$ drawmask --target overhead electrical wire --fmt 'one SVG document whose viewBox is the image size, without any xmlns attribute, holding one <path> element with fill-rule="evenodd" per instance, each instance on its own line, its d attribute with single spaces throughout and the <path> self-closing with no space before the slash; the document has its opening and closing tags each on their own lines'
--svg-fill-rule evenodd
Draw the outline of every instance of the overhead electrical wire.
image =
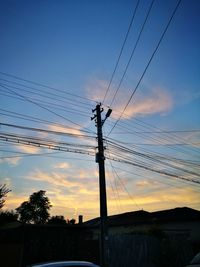
<svg viewBox="0 0 200 267">
<path fill-rule="evenodd" d="M 130 144 L 128 143 L 128 147 L 129 149 L 132 148 L 135 150 L 133 151 L 138 151 L 135 149 L 139 149 L 140 153 L 142 151 L 147 154 L 145 155 L 149 155 L 155 158 L 162 159 L 169 161 L 170 161 L 178 163 L 189 165 L 193 167 L 200 167 L 200 161 L 188 160 L 175 157 L 170 155 L 171 156 L 158 152 L 153 152 L 149 149 L 139 147 L 135 145 Z M 125 142 L 110 138 L 107 140 L 116 143 L 118 146 L 118 144 L 122 144 L 122 146 L 123 146 L 127 145 Z"/>
<path fill-rule="evenodd" d="M 77 144 L 72 144 L 64 142 L 56 142 L 52 140 L 49 140 L 45 139 L 45 144 L 41 138 L 23 136 L 15 135 L 8 133 L 1 133 L 0 139 L 6 141 L 15 142 L 25 144 L 30 144 L 38 146 L 47 147 L 63 151 L 63 148 L 61 145 L 74 146 L 93 148 L 93 149 L 96 147 L 93 147 L 85 145 Z M 115 156 L 119 154 L 121 159 L 127 162 L 128 161 L 132 159 L 125 157 L 122 156 L 122 153 L 126 153 L 145 158 L 146 159 L 155 161 L 157 163 L 165 165 L 165 166 L 177 169 L 179 171 L 183 171 L 189 174 L 198 176 L 198 174 L 182 168 L 175 166 L 172 165 L 167 162 L 160 161 L 160 160 L 150 155 L 138 152 L 125 147 L 115 143 L 110 140 L 106 142 L 118 152 L 115 154 L 111 154 Z M 139 165 L 143 164 L 143 167 L 147 168 L 148 170 L 151 169 L 151 165 L 145 163 L 134 159 L 135 164 Z M 42 130 L 43 131 L 42 129 L 38 129 L 25 127 L 20 127 L 19 125 L 19 129 L 20 128 L 38 131 Z M 5 126 L 12 126 L 17 127 L 16 125 L 2 124 Z M 193 178 L 189 180 L 193 181 Z M 70 152 L 69 148 L 67 151 Z M 66 151 L 65 147 L 64 151 Z M 120 155 L 119 153 L 120 150 Z"/>
<path fill-rule="evenodd" d="M 26 141 L 31 143 L 38 142 L 45 142 L 46 144 L 53 145 L 63 145 L 67 146 L 82 147 L 94 150 L 97 148 L 93 145 L 84 144 L 72 143 L 64 141 L 58 141 L 53 139 L 49 139 L 46 137 L 44 138 L 33 136 L 19 134 L 7 132 L 0 132 L 0 135 L 2 139 L 18 139 L 19 141 L 21 140 L 26 142 Z"/>
<path fill-rule="evenodd" d="M 41 108 L 59 117 L 77 126 L 82 127 L 80 124 L 76 123 L 69 119 L 68 119 L 65 117 L 57 113 L 46 107 L 45 107 L 42 105 L 34 101 L 33 101 L 27 97 L 24 96 L 16 92 L 12 89 L 6 87 L 2 85 L 0 85 L 4 88 L 5 88 L 16 95 L 17 95 L 25 99 L 29 102 L 40 107 Z"/>
<path fill-rule="evenodd" d="M 115 128 L 117 124 L 120 120 L 125 112 L 133 97 L 138 89 L 140 84 L 144 77 L 155 55 L 158 50 L 163 39 L 174 17 L 179 7 L 182 0 L 179 0 L 176 5 L 168 22 L 164 29 L 164 30 L 153 52 L 142 74 L 139 80 L 130 97 L 124 108 L 119 117 L 116 121 L 114 125 L 108 134 L 108 137 L 112 132 L 114 128 Z"/>
<path fill-rule="evenodd" d="M 0 159 L 5 160 L 11 158 L 19 158 L 35 156 L 37 157 L 38 155 L 39 157 L 41 156 L 53 158 L 62 159 L 72 160 L 72 157 L 62 156 L 56 156 L 65 153 L 65 151 L 55 151 L 39 153 L 26 153 L 18 151 L 11 150 L 7 150 L 3 149 L 0 148 L 1 153 L 2 152 L 16 154 L 12 156 L 0 156 Z M 93 162 L 93 160 L 86 159 L 74 157 L 76 156 L 74 155 L 73 159 L 83 161 Z M 0 146 L 5 145 L 4 141 L 0 140 Z M 21 144 L 17 143 L 16 142 L 15 146 L 21 146 Z"/>
<path fill-rule="evenodd" d="M 120 156 L 120 157 L 122 156 L 121 153 L 124 153 L 132 155 L 139 157 L 141 157 L 154 162 L 154 166 L 156 162 L 156 164 L 160 164 L 168 167 L 173 168 L 179 171 L 183 171 L 189 174 L 194 175 L 199 177 L 199 173 L 194 172 L 187 169 L 185 169 L 181 167 L 179 167 L 173 164 L 173 160 L 170 164 L 168 158 L 167 161 L 163 161 L 163 158 L 160 158 L 156 157 L 156 159 L 154 155 L 153 155 L 142 153 L 132 149 L 126 147 L 118 144 L 109 140 L 107 140 L 107 142 L 110 146 L 116 150 L 122 152 L 117 154 L 121 155 Z"/>
<path fill-rule="evenodd" d="M 170 150 L 172 150 L 180 152 L 184 154 L 191 154 L 192 156 L 191 152 L 195 152 L 199 154 L 200 150 L 196 147 L 196 143 L 192 142 L 188 143 L 188 141 L 182 137 L 178 137 L 177 135 L 171 134 L 166 134 L 158 137 L 155 133 L 151 136 L 148 134 L 140 132 L 141 133 L 137 133 L 136 129 L 141 129 L 137 126 L 144 128 L 145 130 L 150 128 L 149 124 L 142 123 L 145 125 L 141 125 L 141 123 L 138 123 L 136 119 L 134 119 L 134 126 L 132 124 L 131 122 L 127 122 L 121 121 L 116 127 L 125 131 L 125 133 L 133 134 L 137 136 L 141 139 L 142 137 L 145 138 L 145 142 L 147 142 L 147 140 L 151 140 L 156 144 L 164 145 Z M 183 145 L 190 145 L 190 147 L 183 147 L 185 148 L 179 147 L 174 147 L 172 142 L 173 141 L 171 140 L 180 142 L 181 140 L 183 143 Z M 163 130 L 159 128 L 151 125 L 152 128 L 149 129 L 153 130 L 151 129 L 156 129 L 161 131 Z M 106 123 L 111 125 L 112 128 L 113 124 L 110 122 Z M 134 127 L 134 131 L 131 129 Z"/>
<path fill-rule="evenodd" d="M 173 165 L 170 163 L 156 159 L 149 158 L 145 156 L 140 155 L 141 159 L 141 160 L 136 159 L 139 157 L 134 157 L 122 155 L 119 156 L 119 152 L 110 150 L 110 153 L 112 156 L 121 160 L 127 160 L 146 167 L 151 168 L 153 165 L 156 170 L 163 170 L 167 169 L 170 173 L 174 174 L 174 173 L 179 175 L 186 176 L 189 178 L 195 177 L 195 179 L 199 179 L 199 176 L 197 172 L 194 172 L 194 170 L 190 170 L 179 166 L 180 165 Z"/>
<path fill-rule="evenodd" d="M 9 159 L 12 158 L 35 157 L 46 157 L 50 158 L 65 159 L 71 160 L 73 158 L 66 157 L 56 156 L 59 154 L 67 152 L 65 151 L 57 151 L 42 153 L 25 153 L 21 152 L 17 151 L 19 152 L 9 152 L 11 153 L 15 153 L 19 155 L 9 156 L 0 156 L 0 159 L 3 160 Z M 75 160 L 85 161 L 89 162 L 93 162 L 93 160 L 86 159 L 80 158 L 78 158 L 76 156 Z M 2 151 L 1 149 L 0 151 Z"/>
<path fill-rule="evenodd" d="M 180 137 L 175 134 L 171 134 L 165 133 L 167 134 L 158 137 L 155 133 L 151 136 L 147 133 L 143 132 L 137 133 L 137 131 L 135 131 L 136 128 L 137 130 L 137 126 L 135 125 L 139 125 L 141 127 L 145 128 L 145 129 L 150 127 L 149 124 L 145 123 L 147 124 L 144 123 L 145 126 L 141 126 L 141 124 L 137 122 L 137 119 L 136 122 L 134 121 L 134 131 L 126 126 L 126 125 L 130 126 L 130 123 L 120 121 L 122 122 L 119 123 L 123 125 L 118 125 L 119 128 L 126 129 L 126 133 L 128 130 L 128 133 L 133 133 L 133 134 L 141 137 L 144 136 L 146 141 L 148 138 L 152 140 L 158 144 L 164 145 L 168 146 L 167 145 L 172 143 L 172 139 L 173 137 L 173 142 L 176 141 L 180 142 L 181 140 L 186 146 L 188 143 L 188 141 L 182 137 Z M 190 150 L 191 150 L 197 153 L 200 153 L 200 150 L 193 146 L 197 145 L 196 144 L 192 142 L 190 142 Z M 171 149 L 184 152 L 188 153 L 188 149 L 186 152 L 186 150 L 182 148 L 178 148 L 178 149 L 173 147 Z M 159 128 L 151 125 L 151 130 L 152 128 L 159 129 L 162 133 L 162 129 Z M 133 127 L 132 125 L 131 127 Z"/>
<path fill-rule="evenodd" d="M 159 127 L 149 123 L 145 122 L 138 118 L 134 118 L 135 123 L 140 126 L 146 129 L 147 128 L 151 130 L 152 132 L 152 129 L 156 130 L 159 134 L 161 133 L 165 133 L 166 135 L 164 136 L 171 138 L 172 135 L 177 141 L 183 140 L 184 141 L 188 141 L 184 139 L 184 137 L 177 136 L 175 133 L 174 135 L 173 131 L 167 131 L 164 130 Z M 182 130 L 178 131 L 179 130 L 175 131 L 174 132 L 180 133 L 178 132 L 190 132 L 190 130 L 186 131 L 180 131 Z M 130 124 L 126 122 L 121 122 L 123 124 L 128 124 L 126 125 Z M 193 130 L 194 132 L 198 132 L 198 130 Z M 171 135 L 168 134 L 171 133 Z"/>
<path fill-rule="evenodd" d="M 55 100 L 58 100 L 59 102 L 63 102 L 63 103 L 78 106 L 83 108 L 84 106 L 86 109 L 86 105 L 88 107 L 89 104 L 84 102 L 82 102 L 76 99 L 72 99 L 64 97 L 62 96 L 64 95 L 59 95 L 58 93 L 54 93 L 45 91 L 41 91 L 41 87 L 40 89 L 33 87 L 32 87 L 18 83 L 9 81 L 4 79 L 0 79 L 0 81 L 3 81 L 8 83 L 3 83 L 1 82 L 1 84 L 9 87 L 15 89 L 28 93 L 47 98 Z M 9 84 L 9 83 L 17 85 L 18 87 Z M 32 90 L 28 90 L 33 88 L 33 92 Z M 29 88 L 28 89 L 24 89 L 27 88 Z"/>
<path fill-rule="evenodd" d="M 117 178 L 122 186 L 124 190 L 127 194 L 129 197 L 129 198 L 134 204 L 138 209 L 138 210 L 142 210 L 141 209 L 140 205 L 136 202 L 135 198 L 130 194 L 127 188 L 123 182 L 119 175 L 116 171 L 114 166 L 113 165 L 111 161 L 110 162 L 111 166 L 114 173 Z"/>
<path fill-rule="evenodd" d="M 120 201 L 119 192 L 116 184 L 116 180 L 113 174 L 114 179 L 114 183 L 111 179 L 111 177 L 110 173 L 107 172 L 107 180 L 109 183 L 109 185 L 107 187 L 109 186 L 112 190 L 113 196 L 115 200 L 116 204 L 116 208 L 118 213 L 121 213 L 121 205 Z M 112 198 L 110 195 L 110 200 L 112 200 Z M 108 201 L 108 206 L 109 204 L 109 199 Z"/>
<path fill-rule="evenodd" d="M 112 151 L 109 153 L 112 153 L 105 157 L 107 158 L 111 158 L 116 161 L 121 162 L 128 164 L 130 164 L 137 167 L 145 169 L 149 171 L 153 171 L 153 172 L 162 174 L 167 175 L 170 177 L 172 177 L 176 178 L 180 177 L 180 179 L 186 181 L 186 180 L 191 182 L 194 183 L 200 183 L 199 179 L 198 181 L 199 176 L 199 172 L 197 173 L 194 172 L 187 169 L 184 169 L 176 166 L 172 166 L 165 162 L 161 162 L 157 160 L 151 159 L 152 160 L 154 161 L 154 165 L 153 163 L 154 168 L 152 168 L 152 164 L 146 164 L 148 163 L 143 161 L 139 161 L 134 157 L 135 158 L 125 157 L 123 156 L 122 152 L 116 151 L 114 154 Z M 159 167 L 160 168 L 156 168 L 155 169 L 156 165 L 160 165 L 160 164 L 169 168 L 169 167 L 179 171 L 179 175 L 178 173 L 174 173 L 167 171 L 164 170 Z M 150 159 L 149 157 L 149 155 L 145 155 L 145 158 Z M 184 174 L 187 174 L 187 177 L 184 176 Z M 193 176 L 196 176 L 196 178 L 193 178 Z M 191 176 L 190 178 L 188 175 L 188 174 Z M 143 155 L 139 155 L 142 156 L 143 158 Z M 180 173 L 181 170 L 181 175 Z"/>
<path fill-rule="evenodd" d="M 135 18 L 136 13 L 140 2 L 140 0 L 138 0 L 135 7 L 133 14 L 131 18 L 131 21 L 130 21 L 128 29 L 126 33 L 125 38 L 123 42 L 122 46 L 120 50 L 119 57 L 118 55 L 117 61 L 114 68 L 112 75 L 107 88 L 102 102 L 103 104 L 105 100 L 109 91 L 115 74 L 120 60 L 126 43 L 132 26 L 133 22 Z"/>
<path fill-rule="evenodd" d="M 79 129 L 73 128 L 64 124 L 63 124 L 56 122 L 43 119 L 42 119 L 35 117 L 20 113 L 8 111 L 9 110 L 1 109 L 0 107 L 0 111 L 4 111 L 2 112 L 0 112 L 1 115 L 6 116 L 13 118 L 17 118 L 22 120 L 26 120 L 43 124 L 46 124 L 50 126 L 51 127 L 53 126 L 61 128 L 64 130 L 65 129 L 73 130 L 85 133 L 90 133 L 91 135 L 91 132 L 83 129 Z"/>
<path fill-rule="evenodd" d="M 146 170 L 142 170 L 142 173 L 137 172 L 137 173 L 131 171 L 126 169 L 123 169 L 117 166 L 113 166 L 118 170 L 124 172 L 131 175 L 132 180 L 133 178 L 133 176 L 138 177 L 144 178 L 152 181 L 152 182 L 156 182 L 155 181 L 161 184 L 166 185 L 172 187 L 180 188 L 182 189 L 184 184 L 185 185 L 188 186 L 188 182 L 181 181 L 181 185 L 179 182 L 179 180 L 173 180 L 170 178 L 166 176 L 166 178 L 168 178 L 168 182 L 164 181 L 166 180 L 160 179 L 160 176 L 158 173 L 159 176 L 156 176 L 154 172 L 154 178 L 149 177 L 149 175 L 148 174 L 148 178 L 145 177 Z M 199 192 L 198 188 L 197 190 L 196 188 L 196 184 L 189 184 L 192 186 L 192 190 Z M 177 185 L 177 181 L 178 183 Z"/>
<path fill-rule="evenodd" d="M 109 159 L 109 163 L 112 169 L 114 178 L 117 177 L 118 181 L 119 179 L 120 184 L 125 192 L 129 195 L 128 196 L 131 200 L 136 206 L 139 209 L 141 209 L 139 204 L 138 204 L 134 198 L 129 192 L 125 185 L 121 180 L 120 177 L 116 171 L 111 161 Z M 109 146 L 107 139 L 106 141 L 106 145 Z M 108 153 L 111 158 L 111 156 L 109 150 L 108 149 Z M 116 191 L 117 189 L 117 184 L 116 186 Z M 119 197 L 119 194 L 117 190 L 118 195 Z"/>
<path fill-rule="evenodd" d="M 81 96 L 71 93 L 68 92 L 60 89 L 56 88 L 40 83 L 26 79 L 22 78 L 18 76 L 7 73 L 0 71 L 0 75 L 1 74 L 5 76 L 9 77 L 25 82 L 35 85 L 45 88 L 53 90 L 67 95 L 74 96 L 72 97 L 83 99 L 89 101 L 93 103 L 95 103 L 97 102 L 93 100 L 85 97 Z"/>
<path fill-rule="evenodd" d="M 31 100 L 33 101 L 40 102 L 43 104 L 48 104 L 53 106 L 51 107 L 60 107 L 69 112 L 71 110 L 76 112 L 80 114 L 83 113 L 83 114 L 88 114 L 88 107 L 86 110 L 86 108 L 79 105 L 78 102 L 74 101 L 74 103 L 69 102 L 64 100 L 58 100 L 60 102 L 57 102 L 57 100 L 55 97 L 51 97 L 47 95 L 48 96 L 39 93 L 35 93 L 36 96 L 41 96 L 45 99 L 40 98 L 36 98 L 28 95 L 27 97 Z M 0 92 L 0 94 L 10 97 L 9 96 L 20 100 L 27 101 L 21 97 L 17 96 L 14 96 L 12 92 L 8 91 L 10 90 L 4 88 L 9 95 L 4 94 L 6 93 Z M 0 85 L 4 86 L 8 88 L 14 89 L 20 89 L 18 88 L 0 83 Z M 47 98 L 54 101 L 55 102 L 50 102 L 46 100 Z M 79 108 L 80 109 L 75 109 L 70 106 L 74 106 Z M 60 104 L 61 101 L 65 105 Z M 20 90 L 23 91 L 28 91 L 26 90 Z M 87 110 L 87 113 L 86 112 Z"/>
<path fill-rule="evenodd" d="M 125 69 L 118 85 L 115 92 L 113 97 L 109 106 L 112 107 L 114 101 L 121 86 L 125 76 L 129 67 L 131 62 L 134 55 L 139 42 L 143 31 L 149 16 L 155 0 L 152 0 L 147 13 L 143 24 L 138 36 L 138 37 L 135 44 L 128 61 L 126 65 Z"/>
<path fill-rule="evenodd" d="M 164 134 L 168 133 L 166 134 L 170 133 L 168 134 L 173 133 L 189 133 L 200 132 L 200 129 L 192 129 L 190 130 L 170 130 L 154 131 L 143 131 L 127 132 L 118 132 L 116 133 L 115 131 L 115 134 L 132 134 L 136 133 L 138 134 L 142 133 L 147 134 Z"/>
<path fill-rule="evenodd" d="M 123 115 L 123 117 L 127 120 L 125 121 L 120 121 L 118 125 L 116 127 L 123 129 L 125 129 L 127 130 L 121 133 L 134 134 L 136 133 L 141 134 L 157 134 L 155 133 L 163 134 L 167 134 L 165 135 L 170 137 L 171 139 L 172 133 L 174 137 L 178 138 L 179 142 L 181 140 L 184 140 L 184 138 L 179 136 L 174 135 L 174 133 L 179 133 L 196 132 L 200 132 L 200 129 L 184 130 L 164 130 L 161 128 L 150 123 L 145 122 L 142 120 L 138 118 L 134 117 L 131 119 L 134 121 L 126 121 L 131 117 L 126 114 Z M 117 110 L 112 110 L 117 114 L 120 114 L 120 112 L 115 111 Z M 108 122 L 108 124 L 112 124 L 112 126 L 114 125 L 110 122 Z M 122 134 L 118 132 L 114 134 Z M 139 128 L 140 126 L 141 128 L 141 129 Z M 135 130 L 138 129 L 138 131 Z M 134 126 L 133 124 L 134 122 Z"/>
<path fill-rule="evenodd" d="M 114 161 L 123 163 L 137 167 L 157 173 L 170 177 L 182 180 L 188 182 L 198 184 L 200 184 L 200 181 L 193 179 L 191 179 L 174 174 L 170 173 L 166 171 L 154 169 L 155 168 L 150 168 L 150 167 L 135 163 L 131 161 L 118 159 L 113 157 L 112 158 L 108 157 L 107 158 Z"/>
<path fill-rule="evenodd" d="M 74 144 L 72 143 L 60 142 L 52 140 L 48 140 L 34 137 L 30 136 L 25 136 L 7 133 L 0 133 L 0 140 L 11 143 L 15 143 L 25 145 L 34 146 L 40 148 L 47 148 L 53 150 L 59 151 L 76 153 L 85 154 L 93 156 L 95 155 L 95 147 L 90 145 Z"/>
<path fill-rule="evenodd" d="M 51 130 L 47 130 L 39 128 L 30 127 L 18 125 L 13 124 L 3 123 L 0 122 L 0 127 L 1 125 L 3 126 L 12 127 L 25 130 L 29 130 L 33 131 L 46 133 L 51 134 L 66 136 L 71 137 L 82 137 L 92 139 L 90 138 L 95 139 L 97 138 L 94 136 L 89 136 L 78 134 L 67 132 L 55 131 Z"/>
<path fill-rule="evenodd" d="M 45 107 L 57 110 L 63 111 L 67 113 L 70 113 L 85 117 L 88 117 L 88 113 L 87 113 L 84 111 L 72 108 L 68 105 L 67 107 L 63 105 L 51 102 L 45 100 L 37 99 L 39 98 L 29 97 L 28 95 L 28 99 L 35 102 L 40 104 L 44 106 L 42 107 Z M 20 100 L 21 101 L 27 102 L 27 99 L 22 98 L 14 95 L 8 92 L 9 93 L 8 95 L 1 92 L 0 91 L 0 95 L 2 95 L 16 99 Z M 1 87 L 1 83 L 0 85 Z"/>
</svg>

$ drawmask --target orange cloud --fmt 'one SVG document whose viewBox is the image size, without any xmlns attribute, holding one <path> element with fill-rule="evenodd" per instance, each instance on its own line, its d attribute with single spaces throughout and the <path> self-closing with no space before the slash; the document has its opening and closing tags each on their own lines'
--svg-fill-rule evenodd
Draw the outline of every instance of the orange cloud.
<svg viewBox="0 0 200 267">
<path fill-rule="evenodd" d="M 170 111 L 173 106 L 173 99 L 171 95 L 168 91 L 161 88 L 153 88 L 148 90 L 145 94 L 140 91 L 136 96 L 136 100 L 131 102 L 127 108 L 124 115 L 125 120 L 126 119 L 137 116 L 137 115 L 144 116 L 150 115 L 152 114 L 159 113 L 163 114 Z M 107 81 L 99 80 L 88 83 L 86 90 L 87 94 L 94 100 L 100 102 L 103 100 L 108 83 Z M 115 119 L 119 117 L 129 99 L 132 92 L 125 88 L 121 88 L 118 92 L 114 103 L 117 108 L 118 112 L 117 113 L 114 109 L 111 117 L 115 118 Z M 114 88 L 111 87 L 109 93 L 106 98 L 106 103 L 110 104 L 112 100 L 113 96 Z"/>
<path fill-rule="evenodd" d="M 22 152 L 32 154 L 36 154 L 40 152 L 42 150 L 38 147 L 29 145 L 18 145 L 20 146 L 16 146 L 16 149 Z"/>
<path fill-rule="evenodd" d="M 69 169 L 71 167 L 69 163 L 64 162 L 60 162 L 60 163 L 54 165 L 54 168 L 63 169 Z"/>
<path fill-rule="evenodd" d="M 125 112 L 126 116 L 131 117 L 138 115 L 143 115 L 141 116 L 149 115 L 157 113 L 159 113 L 163 114 L 170 111 L 172 109 L 173 105 L 173 100 L 171 96 L 166 90 L 158 88 L 154 88 L 148 92 L 149 93 L 145 95 L 141 94 L 138 98 L 137 96 L 137 101 L 135 101 L 131 104 L 130 104 Z"/>
<path fill-rule="evenodd" d="M 81 127 L 77 126 L 73 126 L 73 128 L 61 126 L 53 125 L 49 125 L 48 128 L 49 130 L 59 132 L 65 133 L 78 134 L 84 134 L 80 131 L 81 129 Z"/>
</svg>

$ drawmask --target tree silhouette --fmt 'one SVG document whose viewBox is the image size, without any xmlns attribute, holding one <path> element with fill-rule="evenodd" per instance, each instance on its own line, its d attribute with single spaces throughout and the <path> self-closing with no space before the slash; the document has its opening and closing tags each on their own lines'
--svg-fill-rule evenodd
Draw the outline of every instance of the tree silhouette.
<svg viewBox="0 0 200 267">
<path fill-rule="evenodd" d="M 70 221 L 69 219 L 69 224 L 70 224 L 74 225 L 76 222 L 76 220 L 75 219 L 71 219 Z"/>
<path fill-rule="evenodd" d="M 17 209 L 16 207 L 17 214 L 19 214 L 19 218 L 21 222 L 26 223 L 42 224 L 46 223 L 50 216 L 49 211 L 49 210 L 52 206 L 50 203 L 49 199 L 45 195 L 46 191 L 41 190 L 39 191 L 34 193 L 30 196 L 28 201 L 23 202 Z"/>
<path fill-rule="evenodd" d="M 2 206 L 3 208 L 5 201 L 5 197 L 7 196 L 7 192 L 8 194 L 11 190 L 7 188 L 5 184 L 4 185 L 0 185 L 0 209 L 2 209 Z"/>
<path fill-rule="evenodd" d="M 12 211 L 5 210 L 7 211 L 1 211 L 0 214 L 0 225 L 3 225 L 9 223 L 18 221 L 17 220 L 18 216 L 15 212 L 11 210 Z"/>
<path fill-rule="evenodd" d="M 65 225 L 67 224 L 67 223 L 65 219 L 64 220 L 64 216 L 60 215 L 61 216 L 55 215 L 57 216 L 53 216 L 48 220 L 48 224 L 57 224 L 62 225 L 60 224 Z"/>
</svg>

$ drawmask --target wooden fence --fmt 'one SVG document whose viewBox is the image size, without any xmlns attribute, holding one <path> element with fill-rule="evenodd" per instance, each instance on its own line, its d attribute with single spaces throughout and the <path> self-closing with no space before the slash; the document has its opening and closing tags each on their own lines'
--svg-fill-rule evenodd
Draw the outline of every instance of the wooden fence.
<svg viewBox="0 0 200 267">
<path fill-rule="evenodd" d="M 193 254 L 192 248 L 187 240 L 179 240 L 159 239 L 155 237 L 146 235 L 122 235 L 118 235 L 110 236 L 109 241 L 109 267 L 184 267 L 187 265 Z"/>
</svg>

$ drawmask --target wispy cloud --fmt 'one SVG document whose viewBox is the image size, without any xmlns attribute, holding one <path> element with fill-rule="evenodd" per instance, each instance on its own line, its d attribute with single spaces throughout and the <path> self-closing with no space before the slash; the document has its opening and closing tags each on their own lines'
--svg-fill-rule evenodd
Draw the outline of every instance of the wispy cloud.
<svg viewBox="0 0 200 267">
<path fill-rule="evenodd" d="M 137 97 L 137 101 L 134 101 L 134 103 L 129 105 L 126 110 L 125 113 L 128 117 L 131 117 L 139 115 L 140 116 L 144 116 L 151 115 L 156 113 L 160 114 L 164 114 L 168 112 L 172 109 L 173 105 L 173 100 L 171 96 L 168 91 L 165 90 L 160 88 L 154 88 L 150 90 L 145 94 L 141 94 Z"/>
<path fill-rule="evenodd" d="M 34 181 L 45 182 L 52 184 L 50 185 L 59 186 L 67 186 L 67 187 L 71 186 L 75 186 L 76 184 L 72 182 L 68 181 L 68 177 L 67 175 L 62 173 L 52 172 L 50 174 L 46 172 L 38 170 L 37 170 L 33 172 L 29 174 L 28 174 L 26 179 Z"/>
<path fill-rule="evenodd" d="M 168 190 L 164 189 L 156 190 L 153 192 L 149 193 L 139 194 L 136 192 L 133 196 L 133 198 L 131 198 L 125 194 L 120 194 L 120 196 L 119 200 L 122 207 L 127 211 L 132 211 L 138 209 L 138 206 L 142 209 L 149 211 L 168 209 L 176 207 L 180 207 L 187 206 L 189 207 L 194 206 L 199 209 L 200 209 L 199 193 L 191 188 L 183 187 L 185 188 L 179 188 L 169 187 Z M 108 200 L 112 210 L 115 205 L 116 199 L 114 199 Z"/>
<path fill-rule="evenodd" d="M 55 163 L 54 168 L 61 169 L 68 169 L 72 166 L 68 163 L 64 162 L 61 162 L 56 164 Z"/>
<path fill-rule="evenodd" d="M 94 176 L 96 176 L 96 170 L 92 171 L 86 171 L 79 169 L 73 174 L 68 172 L 68 174 L 61 172 L 63 170 L 59 170 L 48 173 L 40 170 L 37 170 L 26 175 L 25 179 L 31 180 L 31 182 L 36 182 L 36 187 L 40 186 L 40 189 L 46 190 L 51 202 L 53 206 L 52 210 L 52 214 L 62 214 L 71 219 L 74 215 L 74 211 L 76 207 L 77 213 L 88 214 L 93 210 L 93 214 L 98 214 L 99 191 L 98 184 L 98 178 Z"/>
<path fill-rule="evenodd" d="M 86 219 L 93 218 L 99 215 L 99 200 L 98 179 L 95 179 L 94 174 L 87 178 L 87 173 L 85 173 L 85 178 L 78 176 L 83 172 L 79 172 L 73 177 L 58 172 L 48 173 L 38 170 L 25 177 L 33 182 L 35 181 L 34 187 L 30 188 L 27 193 L 18 195 L 13 192 L 9 193 L 6 202 L 6 208 L 10 209 L 14 209 L 20 205 L 23 201 L 27 200 L 30 194 L 41 189 L 46 190 L 46 193 L 50 200 L 53 206 L 51 210 L 51 215 L 63 215 L 67 218 L 72 218 L 76 215 L 83 214 Z M 157 182 L 153 182 L 143 178 L 142 180 L 133 182 L 132 187 L 133 192 L 129 189 L 129 195 L 122 187 L 118 187 L 118 192 L 113 192 L 116 188 L 111 189 L 108 182 L 107 194 L 108 202 L 108 210 L 109 214 L 114 214 L 125 211 L 132 211 L 142 209 L 149 211 L 166 209 L 181 206 L 185 206 L 194 207 L 200 210 L 199 193 L 188 186 L 184 185 L 183 188 L 171 186 L 166 187 Z M 120 210 L 116 208 L 118 202 L 122 206 Z"/>
<path fill-rule="evenodd" d="M 160 184 L 156 181 L 145 179 L 147 180 L 141 180 L 136 182 L 135 184 L 136 188 L 143 189 L 148 187 L 152 187 L 151 188 L 160 186 Z"/>
<path fill-rule="evenodd" d="M 38 147 L 29 145 L 22 145 L 18 146 L 15 146 L 15 148 L 19 151 L 30 154 L 36 154 L 40 152 L 42 150 Z"/>
<path fill-rule="evenodd" d="M 60 170 L 54 171 L 49 173 L 44 171 L 38 170 L 36 170 L 26 175 L 25 179 L 46 183 L 47 183 L 49 188 L 50 188 L 53 192 L 55 187 L 56 188 L 60 190 L 66 188 L 67 188 L 69 194 L 81 194 L 85 191 L 81 190 L 84 189 L 90 191 L 98 190 L 98 179 L 95 179 L 96 173 L 96 171 L 91 171 L 93 170 L 88 171 L 79 169 L 77 169 L 77 171 L 72 173 L 68 172 L 64 173 Z"/>
<path fill-rule="evenodd" d="M 151 88 L 145 91 L 145 93 L 139 92 L 136 96 L 135 101 L 132 101 L 126 109 L 124 118 L 129 118 L 137 116 L 146 116 L 158 113 L 159 114 L 164 114 L 170 111 L 173 107 L 174 103 L 173 98 L 169 91 L 165 89 L 157 87 L 158 88 Z M 108 85 L 108 81 L 98 80 L 89 83 L 86 88 L 86 92 L 93 100 L 101 102 L 103 100 L 105 93 L 105 89 Z M 120 112 L 122 112 L 131 94 L 130 90 L 125 88 L 121 88 L 118 93 L 115 101 L 115 105 L 117 108 L 118 112 L 117 114 L 114 109 L 112 115 L 115 119 L 119 117 Z M 106 99 L 106 103 L 110 105 L 111 99 L 112 101 L 113 94 L 110 93 L 114 91 L 112 87 Z"/>
<path fill-rule="evenodd" d="M 6 158 L 0 159 L 0 165 L 2 163 L 6 163 L 12 166 L 17 166 L 20 162 L 21 158 L 19 157 L 8 158 L 4 157 Z"/>
<path fill-rule="evenodd" d="M 80 131 L 81 129 L 81 127 L 77 126 L 73 126 L 73 128 L 55 125 L 49 125 L 48 128 L 49 130 L 54 131 L 65 133 L 78 134 L 84 134 Z"/>
</svg>

